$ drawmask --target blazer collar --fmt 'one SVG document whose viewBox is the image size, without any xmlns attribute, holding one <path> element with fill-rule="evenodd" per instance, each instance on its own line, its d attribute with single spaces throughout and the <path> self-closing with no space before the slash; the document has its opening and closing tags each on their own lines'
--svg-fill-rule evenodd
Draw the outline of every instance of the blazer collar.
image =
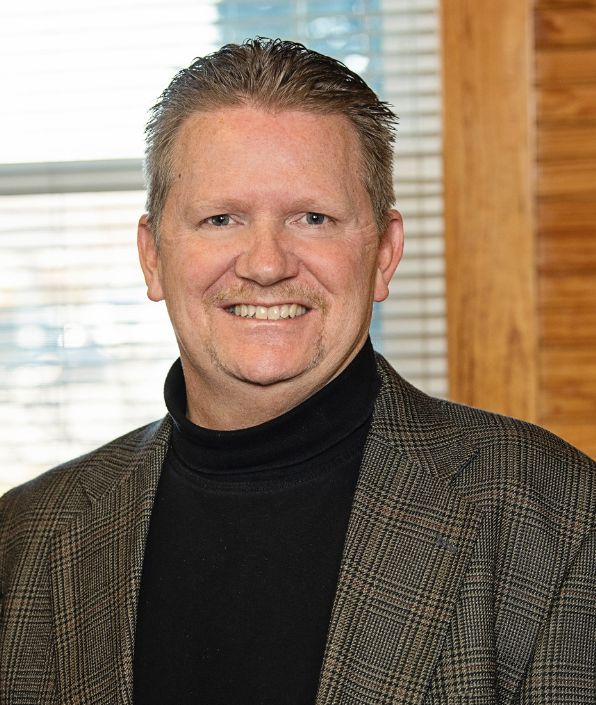
<svg viewBox="0 0 596 705">
<path fill-rule="evenodd" d="M 481 519 L 479 512 L 450 488 L 449 481 L 472 455 L 472 449 L 439 400 L 427 397 L 400 378 L 381 357 L 378 361 L 382 382 L 363 459 L 352 508 L 329 631 L 316 705 L 330 705 L 340 702 L 421 705 L 443 644 L 472 552 Z"/>
</svg>

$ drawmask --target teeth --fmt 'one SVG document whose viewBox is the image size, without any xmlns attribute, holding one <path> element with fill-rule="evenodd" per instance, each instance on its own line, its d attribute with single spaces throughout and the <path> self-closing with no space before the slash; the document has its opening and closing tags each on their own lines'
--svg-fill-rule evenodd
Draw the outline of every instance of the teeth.
<svg viewBox="0 0 596 705">
<path fill-rule="evenodd" d="M 237 304 L 228 309 L 229 312 L 239 317 L 255 318 L 261 320 L 275 320 L 299 317 L 306 313 L 307 309 L 303 306 L 296 304 L 291 304 L 275 305 L 270 307 L 241 304 Z"/>
</svg>

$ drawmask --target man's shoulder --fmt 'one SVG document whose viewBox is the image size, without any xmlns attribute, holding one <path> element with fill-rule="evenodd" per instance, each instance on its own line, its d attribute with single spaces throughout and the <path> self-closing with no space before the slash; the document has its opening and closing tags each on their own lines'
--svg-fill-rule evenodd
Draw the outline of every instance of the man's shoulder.
<svg viewBox="0 0 596 705">
<path fill-rule="evenodd" d="M 463 404 L 442 399 L 438 400 L 443 411 L 473 442 L 479 453 L 490 452 L 495 457 L 503 456 L 504 459 L 515 460 L 521 463 L 526 462 L 538 452 L 542 461 L 558 464 L 577 466 L 593 472 L 596 468 L 595 462 L 580 450 L 545 428 L 527 421 Z"/>
<path fill-rule="evenodd" d="M 479 409 L 472 408 L 446 401 L 446 412 L 462 427 L 462 431 L 468 434 L 474 447 L 474 451 L 467 466 L 461 469 L 456 483 L 481 503 L 497 506 L 504 502 L 521 510 L 523 506 L 544 513 L 550 513 L 553 520 L 575 523 L 585 521 L 586 525 L 593 525 L 596 517 L 596 463 L 580 450 L 546 429 L 528 422 Z"/>
<path fill-rule="evenodd" d="M 167 444 L 171 426 L 166 418 L 136 429 L 93 450 L 50 469 L 25 483 L 13 488 L 0 498 L 0 524 L 10 523 L 10 518 L 23 518 L 27 515 L 39 515 L 49 511 L 55 512 L 80 509 L 95 495 L 100 495 L 118 481 L 144 455 L 150 452 L 154 446 Z"/>
<path fill-rule="evenodd" d="M 418 457 L 444 454 L 443 471 L 450 484 L 475 503 L 488 508 L 519 503 L 549 511 L 593 523 L 596 510 L 596 463 L 581 451 L 547 430 L 525 421 L 447 400 L 429 396 L 402 379 L 385 360 L 379 359 L 380 369 L 383 384 L 381 392 L 401 399 L 393 413 L 402 413 L 414 443 L 425 447 Z M 404 419 L 396 418 L 393 422 L 398 426 Z"/>
</svg>

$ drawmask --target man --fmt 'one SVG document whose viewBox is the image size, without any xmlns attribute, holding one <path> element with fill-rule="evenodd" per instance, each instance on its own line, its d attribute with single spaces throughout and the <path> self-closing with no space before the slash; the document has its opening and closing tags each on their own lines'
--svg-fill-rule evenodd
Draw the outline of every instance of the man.
<svg viewBox="0 0 596 705">
<path fill-rule="evenodd" d="M 3 599 L 0 644 L 0 703 L 138 703 L 397 704 L 596 703 L 596 479 L 593 462 L 557 438 L 527 424 L 427 397 L 400 378 L 382 357 L 373 355 L 367 335 L 373 301 L 383 301 L 402 252 L 402 219 L 392 207 L 391 154 L 394 115 L 357 76 L 338 63 L 290 42 L 256 40 L 226 47 L 177 74 L 156 105 L 147 130 L 148 213 L 139 222 L 139 253 L 150 299 L 165 299 L 181 351 L 164 387 L 169 416 L 9 492 L 1 502 L 0 575 Z"/>
</svg>

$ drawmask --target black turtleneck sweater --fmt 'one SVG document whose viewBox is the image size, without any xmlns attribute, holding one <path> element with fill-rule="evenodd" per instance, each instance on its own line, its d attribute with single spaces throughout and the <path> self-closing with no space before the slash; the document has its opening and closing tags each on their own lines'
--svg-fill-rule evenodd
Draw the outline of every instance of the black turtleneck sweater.
<svg viewBox="0 0 596 705">
<path fill-rule="evenodd" d="M 138 607 L 134 665 L 134 705 L 310 705 L 314 703 L 352 499 L 378 385 L 373 350 L 369 340 L 353 361 L 337 378 L 299 406 L 270 422 L 238 431 L 213 431 L 195 425 L 186 418 L 186 394 L 180 361 L 171 368 L 165 387 L 166 405 L 174 423 L 171 446 L 164 465 L 155 500 L 145 554 Z"/>
</svg>

